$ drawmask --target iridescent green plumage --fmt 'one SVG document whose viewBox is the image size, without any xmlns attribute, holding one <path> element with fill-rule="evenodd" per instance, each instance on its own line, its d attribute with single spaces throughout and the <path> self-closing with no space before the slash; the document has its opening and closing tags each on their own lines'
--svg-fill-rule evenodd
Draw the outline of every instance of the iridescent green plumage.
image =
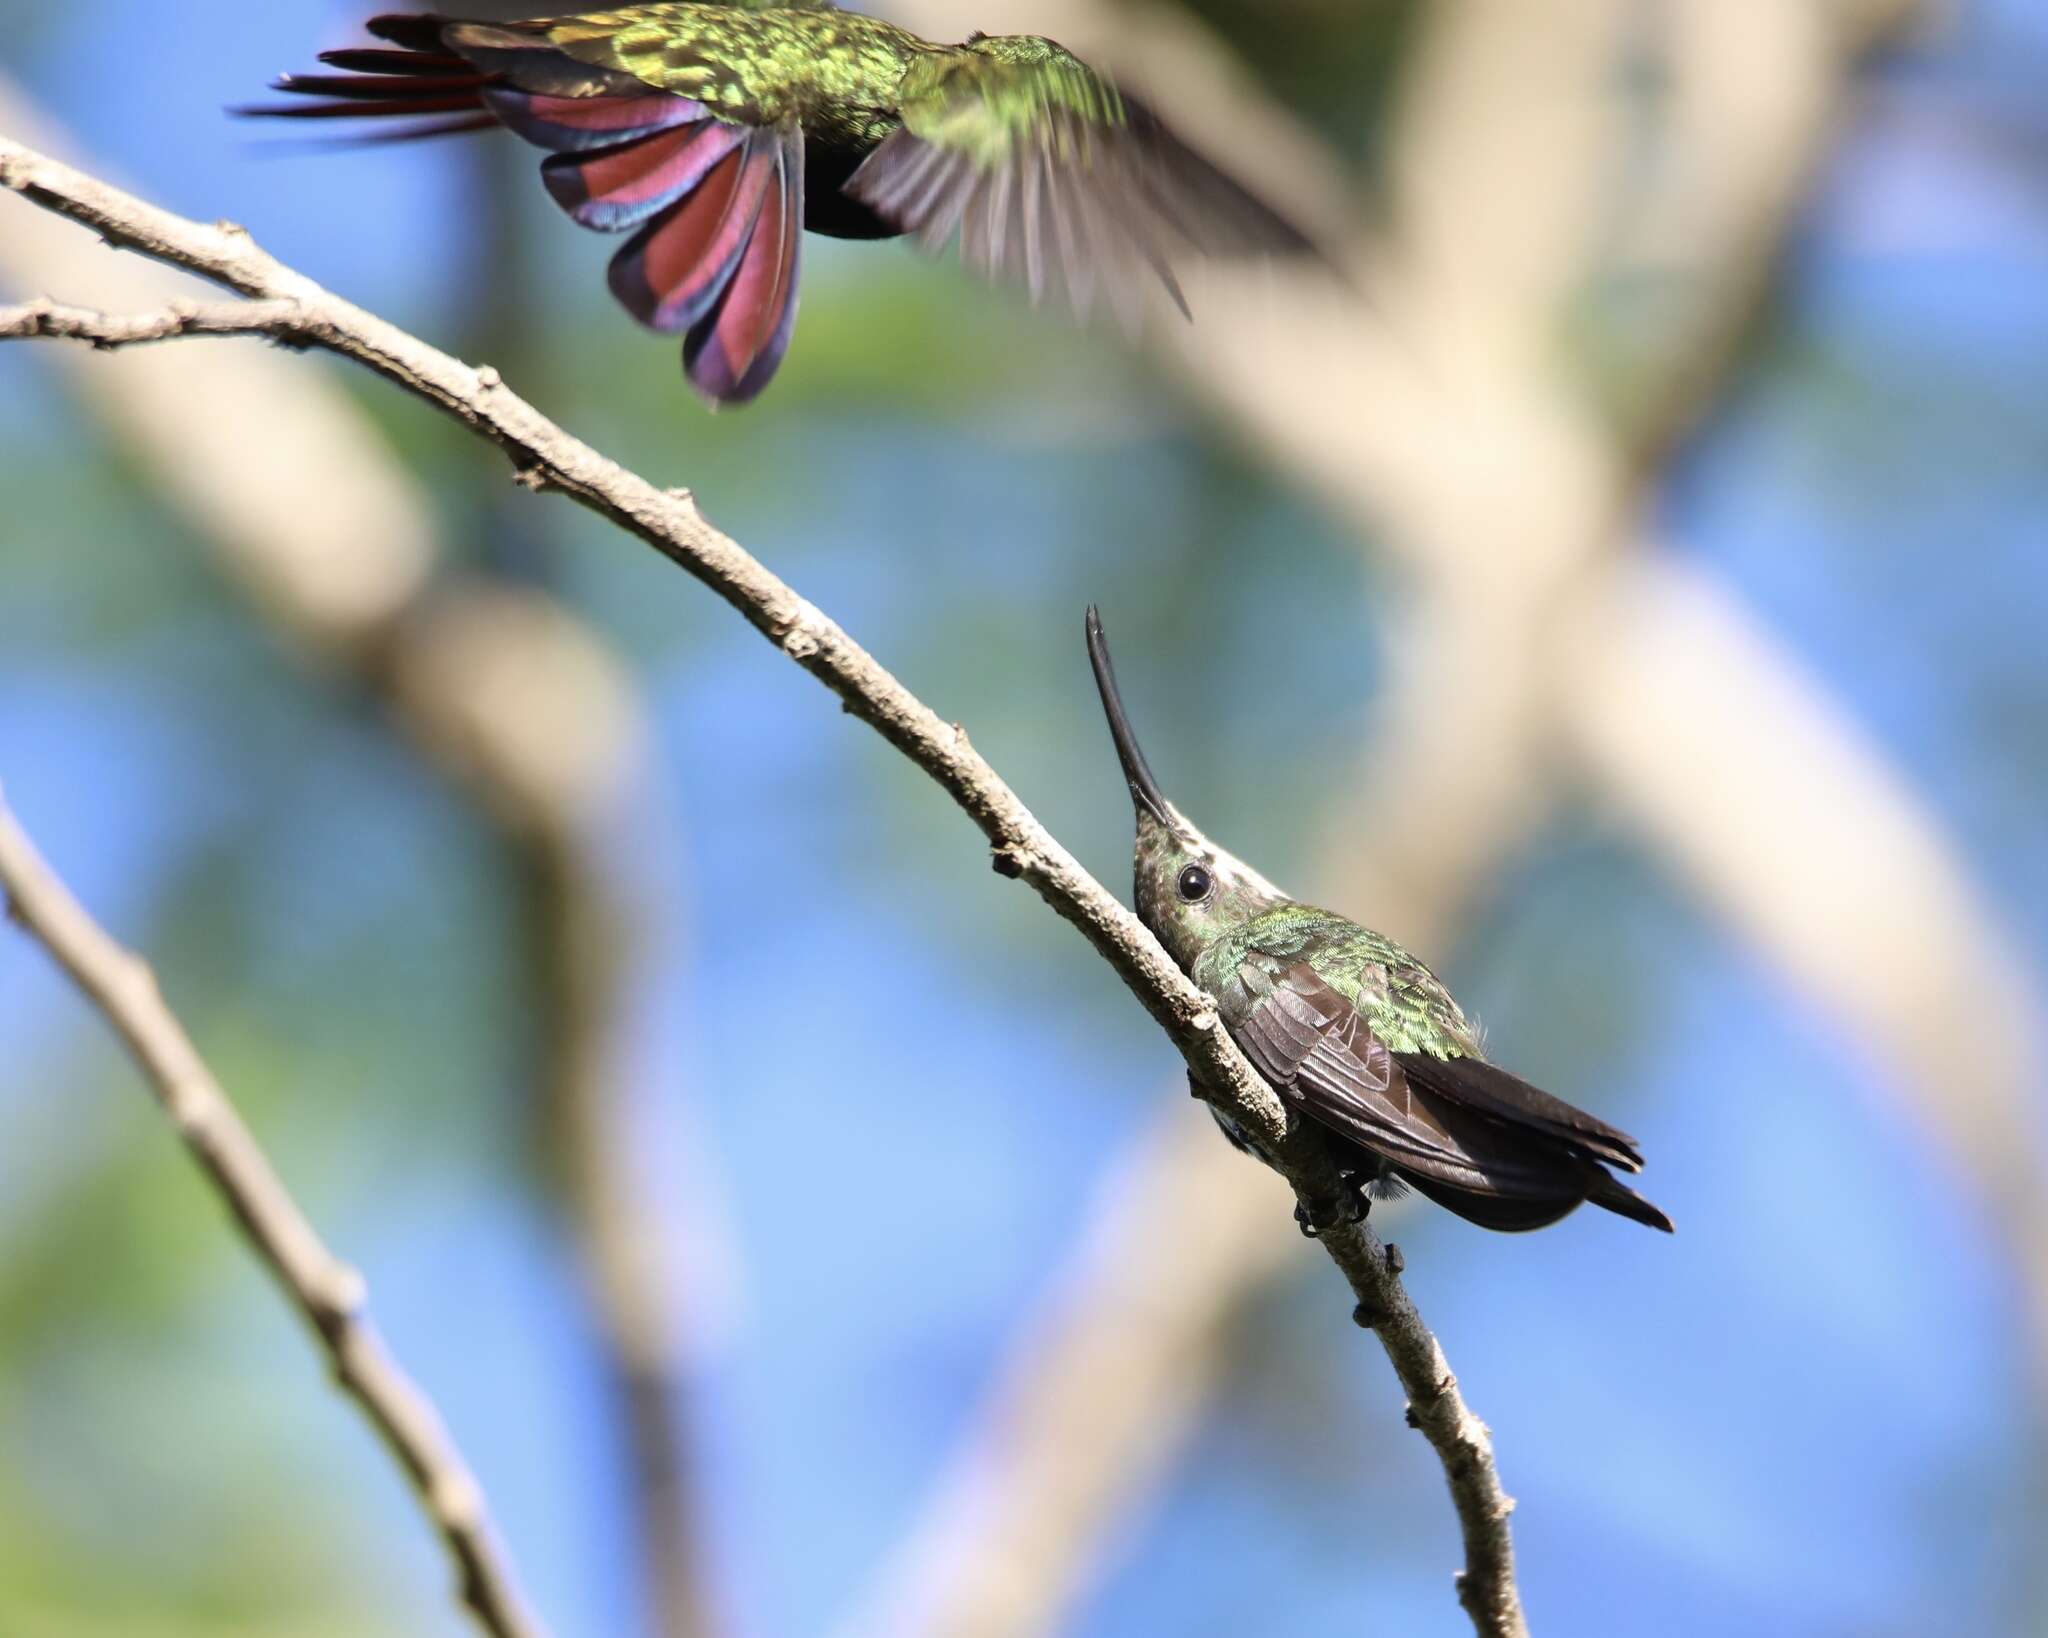
<svg viewBox="0 0 2048 1638">
<path fill-rule="evenodd" d="M 1288 900 L 1263 911 L 1214 938 L 1196 957 L 1189 973 L 1206 991 L 1242 1006 L 1234 982 L 1247 963 L 1259 958 L 1286 966 L 1303 959 L 1360 1014 L 1376 1039 L 1394 1053 L 1426 1052 L 1443 1059 L 1480 1055 L 1477 1034 L 1448 990 L 1425 965 L 1390 938 L 1329 912 Z M 1245 1022 L 1225 1014 L 1226 1025 Z"/>
<path fill-rule="evenodd" d="M 1135 892 L 1137 913 L 1199 987 L 1215 1000 L 1222 1023 L 1262 1075 L 1332 1136 L 1340 1166 L 1361 1188 L 1383 1192 L 1407 1182 L 1470 1221 L 1503 1231 L 1544 1227 L 1588 1200 L 1652 1227 L 1671 1228 L 1662 1212 L 1616 1180 L 1607 1167 L 1636 1172 L 1643 1159 L 1629 1136 L 1486 1062 L 1475 1030 L 1440 979 L 1395 941 L 1333 913 L 1294 901 L 1245 863 L 1210 842 L 1165 799 L 1144 760 L 1120 700 L 1099 619 L 1089 610 L 1089 652 L 1136 813 Z M 1257 1145 L 1219 1112 L 1227 1136 L 1257 1153 Z"/>
<path fill-rule="evenodd" d="M 873 147 L 900 125 L 899 85 L 915 60 L 934 48 L 894 24 L 827 5 L 761 7 L 677 2 L 587 14 L 539 25 L 550 42 L 582 61 L 628 73 L 644 83 L 703 103 L 722 117 L 761 126 L 791 119 L 807 121 L 820 135 Z"/>
<path fill-rule="evenodd" d="M 795 224 L 846 239 L 912 235 L 930 251 L 958 240 L 970 267 L 1064 299 L 1084 320 L 1101 301 L 1135 332 L 1145 285 L 1155 279 L 1187 311 L 1172 267 L 1180 257 L 1309 249 L 1300 232 L 1176 138 L 1156 117 L 1051 40 L 975 35 L 957 46 L 930 42 L 890 23 L 813 0 L 795 5 L 659 3 L 507 24 L 404 14 L 372 19 L 371 32 L 402 49 L 352 48 L 322 58 L 353 75 L 286 76 L 276 88 L 327 100 L 248 111 L 300 117 L 458 116 L 412 133 L 438 134 L 502 123 L 556 154 L 543 168 L 553 193 L 584 226 L 641 233 L 613 265 L 613 287 L 630 310 L 657 328 L 683 329 L 691 378 L 716 402 L 751 398 L 774 372 L 796 311 Z"/>
</svg>

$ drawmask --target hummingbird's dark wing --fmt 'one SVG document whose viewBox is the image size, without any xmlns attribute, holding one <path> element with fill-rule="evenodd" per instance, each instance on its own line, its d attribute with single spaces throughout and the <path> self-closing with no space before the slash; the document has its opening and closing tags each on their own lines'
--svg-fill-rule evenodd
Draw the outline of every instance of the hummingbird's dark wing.
<svg viewBox="0 0 2048 1638">
<path fill-rule="evenodd" d="M 1218 1000 L 1228 1030 L 1264 1076 L 1320 1123 L 1356 1143 L 1439 1203 L 1482 1225 L 1505 1230 L 1545 1227 L 1588 1199 L 1653 1226 L 1670 1229 L 1662 1213 L 1614 1180 L 1599 1163 L 1605 1159 L 1634 1169 L 1640 1160 L 1628 1138 L 1528 1087 L 1539 1103 L 1517 1110 L 1512 1096 L 1481 1074 L 1455 1079 L 1411 1066 L 1417 1055 L 1395 1055 L 1375 1036 L 1363 1014 L 1304 960 L 1292 960 L 1253 950 Z M 1591 1125 L 1583 1131 L 1559 1115 L 1560 1110 Z M 1467 1102 L 1461 1088 L 1479 1087 L 1479 1095 Z"/>
<path fill-rule="evenodd" d="M 1021 39 L 981 39 L 956 50 L 919 56 L 906 71 L 898 91 L 903 124 L 854 172 L 847 191 L 937 253 L 958 233 L 964 262 L 976 271 L 1022 284 L 1036 303 L 1049 292 L 1061 296 L 1082 319 L 1103 296 L 1128 333 L 1139 327 L 1144 287 L 1156 277 L 1186 314 L 1187 306 L 1171 268 L 1175 256 L 1191 251 L 1211 255 L 1307 251 L 1311 243 L 1299 230 L 1179 140 L 1157 117 L 1051 41 Z"/>
<path fill-rule="evenodd" d="M 501 125 L 551 153 L 540 168 L 549 193 L 580 225 L 634 235 L 611 261 L 609 287 L 632 315 L 655 330 L 682 334 L 685 372 L 713 403 L 746 402 L 767 386 L 786 351 L 795 322 L 804 206 L 804 131 L 792 117 L 753 120 L 728 86 L 699 74 L 688 79 L 693 95 L 637 71 L 653 60 L 634 51 L 653 36 L 590 18 L 496 25 L 398 14 L 371 19 L 369 32 L 393 46 L 329 52 L 321 60 L 347 74 L 285 76 L 275 89 L 316 100 L 239 110 L 246 113 L 319 120 L 371 116 L 437 123 L 393 126 L 400 139 Z M 647 7 L 640 12 L 698 12 L 700 7 Z"/>
<path fill-rule="evenodd" d="M 1601 1162 L 1631 1173 L 1640 1172 L 1644 1160 L 1635 1139 L 1584 1111 L 1546 1093 L 1497 1066 L 1475 1057 L 1442 1058 L 1423 1052 L 1393 1054 L 1395 1062 L 1411 1084 L 1505 1122 L 1526 1126 L 1582 1148 Z"/>
</svg>

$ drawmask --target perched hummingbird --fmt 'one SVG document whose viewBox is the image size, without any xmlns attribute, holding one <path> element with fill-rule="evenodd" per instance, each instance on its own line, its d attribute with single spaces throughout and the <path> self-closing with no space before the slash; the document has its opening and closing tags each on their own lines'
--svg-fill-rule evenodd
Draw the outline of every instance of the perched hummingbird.
<svg viewBox="0 0 2048 1638">
<path fill-rule="evenodd" d="M 1607 1167 L 1637 1172 L 1643 1160 L 1633 1138 L 1484 1061 L 1475 1029 L 1445 987 L 1423 964 L 1391 940 L 1330 912 L 1299 903 L 1201 834 L 1166 800 L 1149 769 L 1122 706 L 1101 621 L 1092 607 L 1085 622 L 1090 659 L 1136 814 L 1135 897 L 1137 913 L 1189 977 L 1212 998 L 1231 1037 L 1280 1094 L 1336 1136 L 1340 1169 L 1365 1194 L 1394 1195 L 1405 1183 L 1481 1227 L 1513 1231 L 1547 1227 L 1586 1200 L 1668 1233 L 1673 1225 L 1657 1207 L 1616 1180 Z M 1234 1145 L 1257 1153 L 1247 1135 L 1219 1111 L 1217 1119 Z"/>
<path fill-rule="evenodd" d="M 1100 294 L 1131 332 L 1146 282 L 1155 276 L 1187 312 L 1171 264 L 1185 252 L 1225 255 L 1309 250 L 1305 235 L 1182 143 L 1150 112 L 1051 40 L 976 34 L 946 46 L 820 0 L 646 4 L 527 22 L 491 23 L 412 14 L 373 17 L 368 32 L 390 44 L 323 53 L 339 74 L 285 75 L 272 89 L 320 100 L 237 109 L 239 113 L 302 118 L 410 117 L 396 138 L 432 136 L 502 126 L 551 153 L 540 168 L 549 193 L 583 226 L 634 235 L 611 261 L 610 289 L 633 316 L 656 330 L 683 334 L 686 375 L 713 404 L 750 401 L 772 378 L 788 345 L 796 314 L 801 228 L 852 240 L 911 235 L 933 252 L 958 235 L 969 266 L 1023 283 L 1034 301 L 1055 292 L 1085 321 Z"/>
</svg>

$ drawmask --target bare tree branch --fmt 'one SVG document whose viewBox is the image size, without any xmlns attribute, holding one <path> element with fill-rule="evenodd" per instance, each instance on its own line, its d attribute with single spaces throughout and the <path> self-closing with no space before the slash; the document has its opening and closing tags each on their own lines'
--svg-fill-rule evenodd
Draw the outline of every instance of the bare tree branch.
<svg viewBox="0 0 2048 1638">
<path fill-rule="evenodd" d="M 286 1294 L 313 1327 L 345 1392 L 356 1401 L 404 1469 L 457 1568 L 463 1601 L 492 1638 L 545 1638 L 545 1630 L 516 1587 L 510 1563 L 497 1543 L 485 1496 L 432 1403 L 399 1366 L 370 1319 L 366 1281 L 321 1241 L 163 998 L 151 968 L 106 935 L 62 884 L 0 798 L 0 882 L 11 916 L 46 948 L 120 1035 L 182 1138 Z"/>
<path fill-rule="evenodd" d="M 265 254 L 237 226 L 207 226 L 172 215 L 1 137 L 0 185 L 95 230 L 109 241 L 178 265 L 257 300 L 292 304 L 277 332 L 353 359 L 466 424 L 507 451 L 528 488 L 559 490 L 647 542 L 712 589 L 946 790 L 984 832 L 1000 873 L 1026 880 L 1055 911 L 1079 929 L 1165 1029 L 1212 1101 L 1266 1143 L 1303 1206 L 1322 1219 L 1342 1188 L 1321 1138 L 1287 1111 L 1230 1040 L 1213 1007 L 1130 912 L 1087 874 L 968 743 L 964 731 L 941 720 L 831 621 L 704 519 L 687 493 L 661 490 L 566 434 L 505 387 L 494 369 L 472 369 L 323 289 Z M 1384 1248 L 1363 1222 L 1327 1230 L 1321 1241 L 1354 1292 L 1361 1321 L 1374 1327 L 1410 1400 L 1411 1417 L 1439 1454 L 1459 1517 L 1466 1559 L 1459 1595 L 1481 1634 L 1512 1635 L 1526 1631 L 1514 1582 L 1508 1515 L 1486 1428 L 1466 1407 L 1440 1348 L 1417 1314 Z"/>
<path fill-rule="evenodd" d="M 700 1249 L 716 1232 L 711 1212 L 694 1199 L 658 1204 L 640 1151 L 625 1129 L 629 1099 L 619 1042 L 626 994 L 650 941 L 640 892 L 604 861 L 622 818 L 644 794 L 645 717 L 624 666 L 583 620 L 540 588 L 432 573 L 442 550 L 428 499 L 337 382 L 273 352 L 209 347 L 130 356 L 117 367 L 74 348 L 60 352 L 72 386 L 187 520 L 222 574 L 276 634 L 359 689 L 428 768 L 448 781 L 501 840 L 522 913 L 536 1087 L 507 1090 L 535 1109 L 530 1138 L 556 1195 L 584 1289 L 595 1353 L 613 1403 L 634 1550 L 655 1628 L 665 1638 L 695 1638 L 713 1628 L 691 1478 L 683 1303 L 675 1244 Z M 183 333 L 238 333 L 246 304 L 195 300 L 185 274 L 140 259 L 108 257 L 57 217 L 25 211 L 0 243 L 0 280 L 22 290 L 76 285 L 125 308 L 157 305 Z M 0 78 L 0 127 L 23 131 L 43 149 L 59 145 L 28 101 Z M 29 303 L 42 334 L 60 334 L 80 315 Z"/>
<path fill-rule="evenodd" d="M 9 308 L 0 335 L 7 339 L 40 338 L 82 340 L 106 351 L 135 344 L 194 336 L 263 336 L 290 345 L 294 339 L 285 327 L 296 311 L 291 303 L 210 302 L 202 304 L 176 300 L 157 313 L 117 321 L 89 309 L 37 300 Z"/>
</svg>

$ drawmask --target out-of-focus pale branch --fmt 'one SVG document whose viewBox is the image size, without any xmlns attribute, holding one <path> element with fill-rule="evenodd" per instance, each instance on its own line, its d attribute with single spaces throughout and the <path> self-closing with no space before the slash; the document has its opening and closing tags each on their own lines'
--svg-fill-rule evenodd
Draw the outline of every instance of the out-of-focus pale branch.
<svg viewBox="0 0 2048 1638">
<path fill-rule="evenodd" d="M 1974 1165 L 2048 1293 L 2048 1248 L 2022 1182 L 2033 1150 L 2023 1099 L 2033 1022 L 2016 963 L 1931 820 L 1803 669 L 1724 595 L 1637 549 L 1641 500 L 1675 441 L 1711 406 L 1839 122 L 1859 55 L 1894 38 L 1927 10 L 1910 0 L 1785 7 L 1768 0 L 1683 0 L 1653 10 L 1621 0 L 1450 0 L 1432 9 L 1390 147 L 1395 194 L 1389 238 L 1372 249 L 1366 307 L 1313 270 L 1206 275 L 1194 289 L 1196 325 L 1162 330 L 1166 361 L 1241 438 L 1355 524 L 1410 574 L 1412 598 L 1388 633 L 1395 679 L 1352 795 L 1328 810 L 1316 894 L 1429 951 L 1447 947 L 1469 902 L 1545 819 L 1571 776 L 1585 773 L 1737 928 L 1894 1066 L 1896 1084 Z M 1054 1488 L 1010 1435 L 1018 1390 L 999 1387 L 884 1583 L 904 1638 L 1024 1638 L 1058 1628 L 1061 1606 L 1013 1599 L 998 1567 L 1018 1553 L 1045 1589 L 1078 1590 L 1112 1511 L 1143 1495 L 1212 1365 L 1189 1350 L 1137 1343 L 1129 1358 L 1157 1366 L 1141 1392 L 1119 1379 L 1117 1396 L 1168 1408 L 1080 1448 Z M 1101 0 L 1057 0 L 1042 27 L 1149 81 L 1169 118 L 1244 89 L 1198 29 L 1173 24 L 1174 51 L 1132 50 Z M 1653 274 L 1666 296 L 1605 410 L 1569 345 L 1589 289 Z M 1662 166 L 1630 209 L 1619 207 L 1631 141 L 1615 99 L 1624 52 L 1658 56 Z M 1094 1335 L 1041 1322 L 1027 1331 L 1001 1382 L 1060 1381 L 1085 1402 Z M 1862 835 L 1902 892 L 1843 915 L 1832 837 Z M 1190 1166 L 1167 1219 L 1225 1213 L 1257 1177 Z M 1766 806 L 1690 803 L 1705 773 L 1678 767 L 1697 743 L 1726 792 L 1768 787 L 1802 822 L 1774 831 Z M 1205 1330 L 1220 1335 L 1258 1273 L 1233 1248 L 1213 1265 Z M 1230 158 L 1262 181 L 1288 168 L 1282 148 L 1247 141 Z M 1092 1407 L 1036 1397 L 1031 1426 L 1087 1427 Z M 1987 1026 L 1958 1073 L 1951 1023 L 1964 996 Z M 1126 1325 L 1117 1309 L 1076 1298 L 1071 1274 L 1056 1281 L 1061 1310 Z M 1797 739 L 1799 755 L 1753 757 L 1764 723 Z M 933 0 L 897 0 L 914 26 L 943 26 Z M 1147 1152 L 1177 1153 L 1179 1128 L 1163 1121 Z M 1127 1255 L 1142 1267 L 1161 1249 L 1133 1239 Z M 1945 1039 L 1951 1071 L 1934 1075 L 1928 1055 Z M 1106 1291 L 1129 1275 L 1090 1264 Z M 1256 128 L 1288 129 L 1268 106 Z M 984 1498 L 960 1524 L 959 1497 Z"/>
<path fill-rule="evenodd" d="M 1011 1354 L 917 1517 L 861 1605 L 838 1625 L 841 1638 L 894 1638 L 908 1633 L 980 1638 L 1056 1631 L 1082 1588 L 1096 1555 L 1123 1533 L 1133 1497 L 1153 1491 L 1211 1395 L 1241 1294 L 1262 1286 L 1284 1266 L 1296 1266 L 1302 1241 L 1274 1210 L 1271 1185 L 1178 1098 L 1172 1113 L 1103 1180 L 1080 1245 L 1011 1345 Z"/>
<path fill-rule="evenodd" d="M 1090 877 L 968 743 L 963 730 L 940 719 L 827 617 L 706 520 L 686 492 L 657 488 L 573 438 L 508 389 L 495 369 L 470 367 L 332 294 L 260 250 L 242 228 L 182 219 L 0 136 L 0 187 L 99 232 L 109 242 L 194 271 L 257 302 L 290 304 L 264 333 L 350 358 L 504 449 L 527 488 L 559 491 L 641 539 L 715 592 L 952 796 L 988 840 L 998 873 L 1027 882 L 1051 908 L 1079 930 L 1174 1041 L 1202 1093 L 1270 1153 L 1357 1300 L 1355 1318 L 1375 1333 L 1409 1399 L 1409 1419 L 1438 1455 L 1460 1526 L 1465 1558 L 1457 1593 L 1480 1638 L 1522 1638 L 1526 1631 L 1514 1575 L 1509 1499 L 1500 1484 L 1488 1430 L 1464 1403 L 1455 1377 L 1400 1281 L 1398 1263 L 1366 1225 L 1332 1209 L 1348 1195 L 1328 1148 L 1311 1124 L 1292 1114 L 1238 1050 L 1213 1008 L 1131 912 Z M 0 309 L 0 338 L 35 336 L 37 313 Z M 124 321 L 75 327 L 119 345 Z"/>
<path fill-rule="evenodd" d="M 68 891 L 0 800 L 0 892 L 11 915 L 65 970 L 123 1040 L 179 1134 L 260 1257 L 319 1338 L 343 1391 L 355 1400 L 403 1468 L 458 1571 L 462 1599 L 484 1631 L 496 1638 L 545 1638 L 545 1630 L 518 1590 L 510 1562 L 499 1545 L 483 1490 L 461 1455 L 434 1404 L 400 1367 L 370 1319 L 365 1280 L 324 1245 L 164 1000 L 151 968 L 107 935 Z"/>
<path fill-rule="evenodd" d="M 345 392 L 272 353 L 249 350 L 227 369 L 170 348 L 114 363 L 78 353 L 68 363 L 71 383 L 118 440 L 141 457 L 158 487 L 190 519 L 230 580 L 244 587 L 275 623 L 324 656 L 345 661 L 375 650 L 395 614 L 420 594 L 431 572 L 434 550 L 429 508 Z M 106 308 L 143 311 L 206 293 L 204 285 L 135 259 L 107 257 L 53 217 L 16 211 L 0 239 L 0 282 L 28 293 L 60 286 Z M 63 144 L 20 93 L 0 77 L 0 126 L 42 147 L 61 148 Z"/>
<path fill-rule="evenodd" d="M 2022 1262 L 2048 1291 L 2048 1221 L 2040 1195 L 2040 1156 L 2019 1101 L 2037 1062 L 2038 1041 L 2023 960 L 1985 915 L 1937 825 L 1899 775 L 1794 659 L 1767 641 L 1715 580 L 1672 554 L 1652 554 L 1605 577 L 1599 596 L 1573 609 L 1581 630 L 1561 633 L 1562 723 L 1598 790 L 1749 944 L 1768 951 L 1808 993 L 1827 995 L 1856 1036 L 1884 1053 L 1880 1068 L 1948 1144 L 2004 1225 Z"/>
<path fill-rule="evenodd" d="M 623 1432 L 647 1597 L 663 1638 L 695 1638 L 710 1627 L 688 1479 L 682 1324 L 668 1245 L 674 1215 L 655 1210 L 627 1132 L 626 1088 L 616 1058 L 624 992 L 647 936 L 630 897 L 599 862 L 601 835 L 640 789 L 645 739 L 640 707 L 622 666 L 590 627 L 545 592 L 475 579 L 433 580 L 438 548 L 429 500 L 339 384 L 274 352 L 253 348 L 149 348 L 112 361 L 75 348 L 57 351 L 70 385 L 187 521 L 221 573 L 289 643 L 344 674 L 384 707 L 387 720 L 506 836 L 537 946 L 533 957 L 540 1116 L 535 1134 L 562 1196 Z M 0 237 L 0 283 L 28 291 L 61 287 L 151 315 L 157 336 L 240 333 L 266 304 L 192 298 L 206 288 L 162 265 L 111 255 L 52 215 L 20 210 Z M 0 127 L 56 142 L 24 98 L 0 80 Z M 51 337 L 98 318 L 31 301 L 32 324 Z M 109 345 L 149 339 L 133 332 L 101 338 Z"/>
<path fill-rule="evenodd" d="M 993 35 L 1039 35 L 1054 38 L 1089 62 L 1113 71 L 1124 88 L 1156 102 L 1169 102 L 1178 134 L 1201 147 L 1227 132 L 1227 146 L 1213 150 L 1220 161 L 1307 227 L 1326 230 L 1338 249 L 1351 216 L 1342 170 L 1325 145 L 1262 91 L 1254 75 L 1214 32 L 1174 0 L 1000 0 L 975 0 L 970 26 Z M 951 0 L 881 0 L 872 8 L 935 40 L 958 40 L 967 24 L 967 13 Z"/>
</svg>

